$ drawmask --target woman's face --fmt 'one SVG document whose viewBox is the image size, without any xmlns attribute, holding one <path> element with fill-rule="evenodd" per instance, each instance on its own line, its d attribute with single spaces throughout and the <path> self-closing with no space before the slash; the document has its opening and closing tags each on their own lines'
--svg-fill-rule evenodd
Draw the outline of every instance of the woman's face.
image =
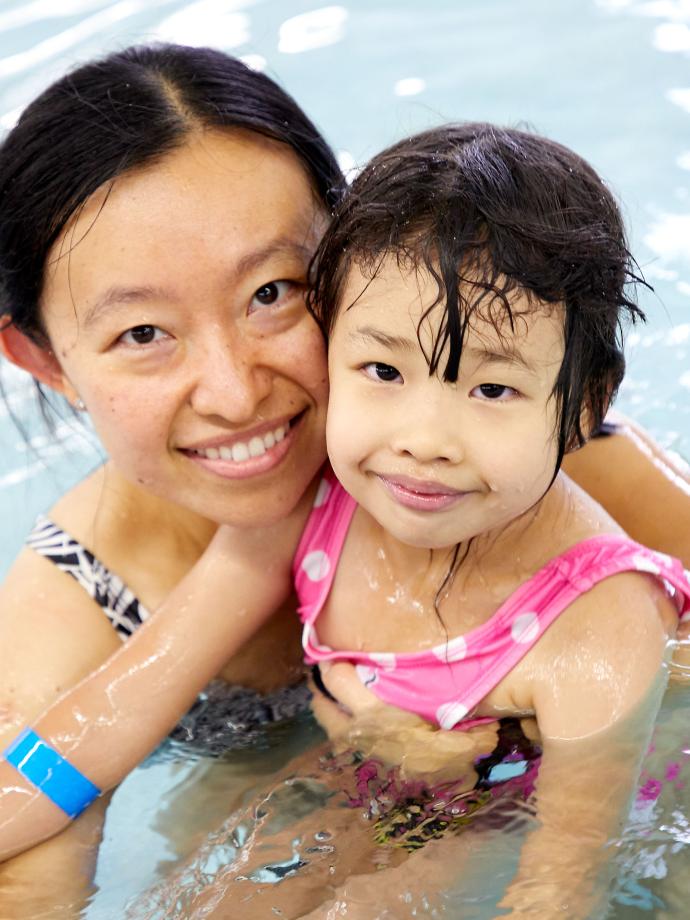
<svg viewBox="0 0 690 920">
<path fill-rule="evenodd" d="M 277 521 L 294 507 L 323 461 L 327 378 L 322 338 L 304 303 L 307 265 L 326 223 L 301 164 L 290 150 L 246 132 L 210 132 L 197 136 L 156 164 L 118 178 L 110 189 L 98 190 L 68 226 L 47 261 L 41 315 L 63 375 L 66 396 L 83 400 L 113 465 L 131 482 L 210 519 L 242 526 Z"/>
</svg>

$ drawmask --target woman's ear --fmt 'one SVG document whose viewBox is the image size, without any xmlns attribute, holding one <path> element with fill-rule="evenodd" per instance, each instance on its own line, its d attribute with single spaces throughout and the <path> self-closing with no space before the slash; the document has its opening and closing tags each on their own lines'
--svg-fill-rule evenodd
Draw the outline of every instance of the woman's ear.
<svg viewBox="0 0 690 920">
<path fill-rule="evenodd" d="M 73 393 L 73 389 L 65 377 L 59 363 L 49 345 L 41 346 L 25 334 L 19 331 L 11 321 L 9 315 L 2 315 L 0 319 L 0 353 L 12 363 L 31 374 L 37 380 L 70 399 Z"/>
</svg>

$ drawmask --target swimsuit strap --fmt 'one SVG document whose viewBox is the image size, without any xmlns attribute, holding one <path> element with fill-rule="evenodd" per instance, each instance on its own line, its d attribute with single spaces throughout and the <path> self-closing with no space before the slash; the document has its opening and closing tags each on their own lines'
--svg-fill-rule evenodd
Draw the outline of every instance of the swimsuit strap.
<svg viewBox="0 0 690 920">
<path fill-rule="evenodd" d="M 26 541 L 27 545 L 40 555 L 48 559 L 62 571 L 74 578 L 103 610 L 122 640 L 126 640 L 150 614 L 119 577 L 108 569 L 85 547 L 45 516 L 40 516 Z"/>
<path fill-rule="evenodd" d="M 312 510 L 308 519 L 293 562 L 293 580 L 300 603 L 299 614 L 307 627 L 316 619 L 331 589 L 340 556 L 352 518 L 357 506 L 356 502 L 342 487 L 329 466 L 325 471 L 317 491 Z"/>
<path fill-rule="evenodd" d="M 354 664 L 361 681 L 386 702 L 440 724 L 442 728 L 469 727 L 477 722 L 471 718 L 476 706 L 509 673 L 542 636 L 544 632 L 576 599 L 602 581 L 616 574 L 639 572 L 655 577 L 674 601 L 681 621 L 690 618 L 690 583 L 680 561 L 643 547 L 622 534 L 601 534 L 584 539 L 550 560 L 520 585 L 483 624 L 436 647 L 420 651 L 404 652 L 333 649 L 320 643 L 316 623 L 333 582 L 342 549 L 356 504 L 329 471 L 320 487 L 317 505 L 309 519 L 294 563 L 295 581 L 304 628 L 302 641 L 308 663 L 344 660 Z"/>
</svg>

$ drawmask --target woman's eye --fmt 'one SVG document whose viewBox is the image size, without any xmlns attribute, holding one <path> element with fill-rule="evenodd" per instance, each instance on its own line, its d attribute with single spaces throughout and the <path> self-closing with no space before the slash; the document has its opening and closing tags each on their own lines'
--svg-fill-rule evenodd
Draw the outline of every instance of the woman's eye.
<svg viewBox="0 0 690 920">
<path fill-rule="evenodd" d="M 505 385 L 490 383 L 480 385 L 472 390 L 471 394 L 483 399 L 493 401 L 504 401 L 518 395 L 516 390 L 511 387 Z"/>
<path fill-rule="evenodd" d="M 402 378 L 398 370 L 394 367 L 384 363 L 375 362 L 364 365 L 362 369 L 367 376 L 371 379 L 386 382 L 393 382 L 399 380 L 402 382 Z"/>
<path fill-rule="evenodd" d="M 286 299 L 290 297 L 298 286 L 295 282 L 286 280 L 270 281 L 258 289 L 254 294 L 252 300 L 252 304 L 255 308 L 279 305 Z"/>
<path fill-rule="evenodd" d="M 150 344 L 159 340 L 167 335 L 162 329 L 153 325 L 144 324 L 144 325 L 135 326 L 128 330 L 119 337 L 118 341 L 128 345 L 135 345 L 140 346 Z"/>
</svg>

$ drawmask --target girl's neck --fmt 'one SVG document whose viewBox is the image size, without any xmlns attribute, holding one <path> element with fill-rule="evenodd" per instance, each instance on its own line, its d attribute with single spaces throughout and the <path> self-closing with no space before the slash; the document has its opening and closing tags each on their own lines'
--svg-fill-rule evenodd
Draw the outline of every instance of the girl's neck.
<svg viewBox="0 0 690 920">
<path fill-rule="evenodd" d="M 517 562 L 520 569 L 544 564 L 544 531 L 550 532 L 561 523 L 566 529 L 570 506 L 565 478 L 560 472 L 551 488 L 541 500 L 517 518 L 492 530 L 479 533 L 463 544 L 431 549 L 403 543 L 381 527 L 367 511 L 360 508 L 360 513 L 366 517 L 366 525 L 377 554 L 385 562 L 391 573 L 402 578 L 416 572 L 421 583 L 441 585 L 454 558 L 461 563 L 458 572 L 480 571 L 485 578 L 494 570 L 503 574 Z"/>
</svg>

